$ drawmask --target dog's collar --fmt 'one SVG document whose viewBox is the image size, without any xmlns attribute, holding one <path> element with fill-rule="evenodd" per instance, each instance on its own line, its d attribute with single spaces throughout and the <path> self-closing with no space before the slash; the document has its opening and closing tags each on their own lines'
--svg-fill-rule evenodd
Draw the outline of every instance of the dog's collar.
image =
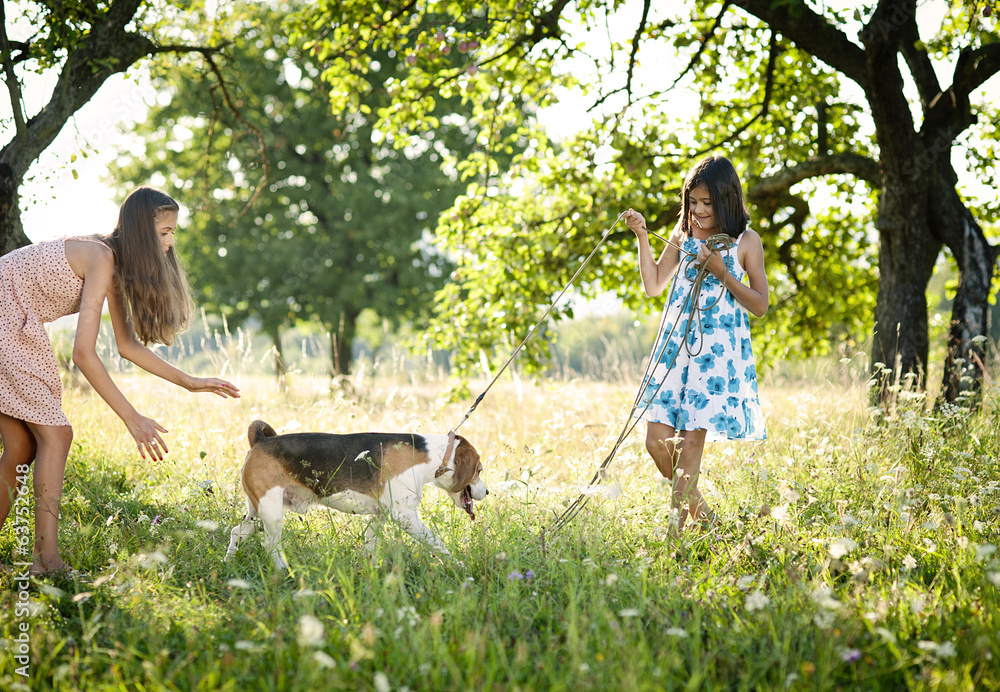
<svg viewBox="0 0 1000 692">
<path fill-rule="evenodd" d="M 448 471 L 448 465 L 455 452 L 456 433 L 452 429 L 448 435 L 448 443 L 446 447 L 441 466 L 438 469 L 435 474 L 435 478 L 439 477 Z"/>
</svg>

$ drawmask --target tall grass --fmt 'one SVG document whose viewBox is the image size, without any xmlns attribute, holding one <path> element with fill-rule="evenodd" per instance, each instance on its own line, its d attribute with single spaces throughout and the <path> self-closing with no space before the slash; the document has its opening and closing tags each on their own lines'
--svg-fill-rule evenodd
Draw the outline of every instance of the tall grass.
<svg viewBox="0 0 1000 692">
<path fill-rule="evenodd" d="M 76 433 L 62 501 L 62 556 L 94 577 L 93 583 L 36 582 L 31 589 L 29 678 L 18 675 L 14 645 L 20 621 L 12 615 L 19 595 L 14 586 L 0 595 L 0 688 L 74 690 L 561 689 L 591 686 L 606 689 L 985 689 L 998 687 L 1000 563 L 996 552 L 1000 453 L 997 390 L 989 389 L 982 414 L 951 410 L 932 414 L 919 396 L 901 394 L 898 408 L 877 417 L 868 409 L 862 362 L 775 371 L 761 385 L 770 439 L 761 443 L 709 445 L 701 487 L 722 518 L 715 532 L 671 539 L 666 530 L 669 496 L 642 447 L 640 427 L 621 450 L 582 515 L 560 532 L 542 531 L 582 489 L 613 442 L 628 412 L 636 382 L 560 378 L 532 381 L 504 377 L 460 431 L 482 452 L 490 494 L 478 507 L 474 524 L 442 493 L 429 489 L 423 501 L 424 519 L 456 555 L 444 562 L 390 524 L 374 561 L 360 547 L 366 519 L 324 511 L 286 520 L 284 545 L 293 571 L 287 576 L 275 573 L 256 536 L 245 542 L 234 561 L 223 562 L 229 531 L 244 512 L 238 479 L 248 422 L 261 417 L 279 430 L 443 432 L 458 423 L 471 401 L 449 401 L 447 382 L 436 375 L 373 362 L 342 387 L 300 369 L 284 392 L 248 365 L 262 357 L 232 334 L 221 337 L 212 368 L 237 380 L 245 395 L 234 402 L 187 394 L 145 375 L 122 373 L 115 378 L 140 410 L 168 427 L 169 459 L 141 462 L 129 436 L 104 403 L 82 387 L 68 387 L 64 403 Z M 10 524 L 0 533 L 0 561 L 9 565 L 14 533 Z"/>
</svg>

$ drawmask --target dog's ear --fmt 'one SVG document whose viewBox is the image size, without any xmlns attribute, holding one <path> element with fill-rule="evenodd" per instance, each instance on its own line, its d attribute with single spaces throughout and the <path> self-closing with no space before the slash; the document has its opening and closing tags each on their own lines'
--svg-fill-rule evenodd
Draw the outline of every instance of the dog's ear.
<svg viewBox="0 0 1000 692">
<path fill-rule="evenodd" d="M 468 487 L 478 471 L 480 456 L 474 447 L 460 435 L 457 439 L 457 446 L 455 452 L 455 477 L 451 492 L 458 492 Z"/>
</svg>

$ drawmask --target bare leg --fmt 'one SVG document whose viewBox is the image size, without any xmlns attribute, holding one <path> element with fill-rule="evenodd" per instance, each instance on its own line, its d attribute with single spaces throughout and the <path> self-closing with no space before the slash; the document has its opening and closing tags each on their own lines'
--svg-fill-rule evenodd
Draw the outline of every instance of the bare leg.
<svg viewBox="0 0 1000 692">
<path fill-rule="evenodd" d="M 27 474 L 18 472 L 19 466 L 22 471 L 34 461 L 36 453 L 35 439 L 26 424 L 22 421 L 0 413 L 0 439 L 4 445 L 0 457 L 0 528 L 2 528 L 11 510 L 13 501 L 20 489 L 20 479 Z"/>
<path fill-rule="evenodd" d="M 659 423 L 648 423 L 647 428 L 646 447 L 662 475 L 673 480 L 672 497 L 672 507 L 678 511 L 678 531 L 684 526 L 688 513 L 696 522 L 703 514 L 707 515 L 712 512 L 697 487 L 706 435 L 706 429 L 676 432 L 671 426 Z"/>
<path fill-rule="evenodd" d="M 33 477 L 35 496 L 35 531 L 34 558 L 31 571 L 36 574 L 68 567 L 59 554 L 58 539 L 59 511 L 67 459 L 73 437 L 72 427 L 66 426 L 49 426 L 27 423 L 37 443 L 36 463 Z"/>
</svg>

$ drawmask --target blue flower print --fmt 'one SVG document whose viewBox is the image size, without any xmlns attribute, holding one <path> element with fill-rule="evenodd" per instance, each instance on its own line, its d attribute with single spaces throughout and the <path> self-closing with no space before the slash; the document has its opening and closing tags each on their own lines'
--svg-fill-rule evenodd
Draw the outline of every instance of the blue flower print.
<svg viewBox="0 0 1000 692">
<path fill-rule="evenodd" d="M 756 378 L 755 364 L 751 364 L 746 367 L 744 374 L 744 381 L 748 383 L 755 382 Z"/>
<path fill-rule="evenodd" d="M 681 372 L 681 377 L 680 377 L 682 385 L 687 385 L 689 377 L 689 369 L 686 365 Z"/>
<path fill-rule="evenodd" d="M 727 406 L 735 409 L 739 409 L 740 405 L 740 401 L 736 396 L 731 396 L 727 398 Z"/>
<path fill-rule="evenodd" d="M 731 416 L 726 416 L 726 431 L 729 438 L 738 438 L 743 437 L 742 427 L 735 417 Z"/>
<path fill-rule="evenodd" d="M 703 392 L 695 392 L 689 395 L 688 400 L 696 410 L 703 410 L 708 405 L 709 401 L 708 397 Z"/>
<path fill-rule="evenodd" d="M 728 433 L 727 420 L 727 416 L 721 412 L 713 416 L 708 422 L 713 426 L 714 431 L 722 433 Z"/>
<path fill-rule="evenodd" d="M 729 314 L 727 314 L 720 316 L 719 321 L 720 329 L 727 333 L 729 337 L 730 345 L 734 350 L 736 346 L 735 329 L 735 319 L 733 315 Z"/>
<path fill-rule="evenodd" d="M 693 359 L 699 366 L 701 373 L 705 373 L 714 368 L 715 362 L 715 354 L 707 353 Z"/>
<path fill-rule="evenodd" d="M 674 341 L 669 341 L 663 348 L 658 362 L 665 365 L 669 368 L 674 362 L 679 349 L 678 344 Z"/>
<path fill-rule="evenodd" d="M 701 322 L 702 333 L 713 336 L 718 325 L 716 318 L 710 315 L 704 315 Z"/>
<path fill-rule="evenodd" d="M 684 410 L 678 410 L 676 415 L 675 422 L 673 426 L 676 430 L 683 430 L 688 423 L 690 417 L 688 411 Z"/>
<path fill-rule="evenodd" d="M 716 343 L 712 344 L 711 349 L 712 352 L 715 356 L 720 357 L 724 354 L 724 347 L 720 343 L 716 342 Z"/>
<path fill-rule="evenodd" d="M 677 408 L 678 402 L 673 391 L 669 390 L 663 391 L 662 389 L 659 396 L 659 403 L 666 408 Z"/>
<path fill-rule="evenodd" d="M 734 394 L 740 391 L 740 383 L 739 378 L 733 377 L 728 380 L 728 389 L 729 393 Z"/>
<path fill-rule="evenodd" d="M 742 359 L 746 361 L 752 359 L 753 356 L 751 342 L 749 338 L 742 338 L 741 341 L 741 351 Z"/>
<path fill-rule="evenodd" d="M 730 379 L 736 377 L 736 370 L 733 361 L 730 359 L 727 363 L 727 374 Z"/>
<path fill-rule="evenodd" d="M 708 393 L 712 395 L 720 395 L 724 393 L 726 383 L 724 378 L 718 376 L 708 377 L 706 385 Z"/>
</svg>

